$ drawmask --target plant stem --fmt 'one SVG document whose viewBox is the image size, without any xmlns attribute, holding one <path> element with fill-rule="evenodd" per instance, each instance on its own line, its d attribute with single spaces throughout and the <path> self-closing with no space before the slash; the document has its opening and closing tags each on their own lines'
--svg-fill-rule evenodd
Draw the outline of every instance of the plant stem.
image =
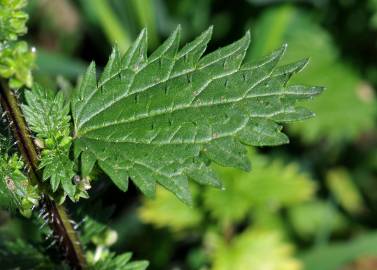
<svg viewBox="0 0 377 270">
<path fill-rule="evenodd" d="M 37 150 L 31 138 L 31 135 L 21 111 L 17 97 L 15 95 L 5 82 L 1 80 L 0 83 L 0 99 L 3 110 L 7 115 L 12 131 L 13 135 L 17 141 L 17 144 L 25 163 L 28 167 L 29 171 L 29 179 L 32 184 L 38 186 L 44 195 L 42 202 L 42 208 L 47 215 L 48 223 L 53 231 L 54 235 L 58 241 L 59 247 L 65 256 L 66 260 L 73 269 L 86 269 L 86 264 L 84 254 L 77 235 L 72 226 L 68 215 L 63 205 L 58 205 L 48 196 L 47 187 L 42 183 L 38 167 L 39 159 Z"/>
</svg>

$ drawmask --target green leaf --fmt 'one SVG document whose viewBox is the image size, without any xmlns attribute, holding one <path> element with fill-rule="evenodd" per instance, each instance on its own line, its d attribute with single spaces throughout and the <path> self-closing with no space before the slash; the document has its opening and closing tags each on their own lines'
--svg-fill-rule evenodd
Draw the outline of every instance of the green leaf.
<svg viewBox="0 0 377 270">
<path fill-rule="evenodd" d="M 259 270 L 263 269 L 286 270 L 297 270 L 302 269 L 302 265 L 300 261 L 293 257 L 293 247 L 291 244 L 284 242 L 281 235 L 278 231 L 271 230 L 255 230 L 249 229 L 238 235 L 229 243 L 214 235 L 208 237 L 211 244 L 215 249 L 213 256 L 213 270 L 235 270 L 254 269 Z"/>
<path fill-rule="evenodd" d="M 251 213 L 254 226 L 263 222 L 272 217 L 277 217 L 276 212 L 281 209 L 302 205 L 314 196 L 315 188 L 315 182 L 305 173 L 300 171 L 297 163 L 286 164 L 277 159 L 270 159 L 265 156 L 252 153 L 250 157 L 253 161 L 253 170 L 249 172 L 243 172 L 235 169 L 219 167 L 215 168 L 224 183 L 224 190 L 213 189 L 209 187 L 199 190 L 197 185 L 191 185 L 195 202 L 203 202 L 203 204 L 197 203 L 192 207 L 187 207 L 168 191 L 158 188 L 155 199 L 144 199 L 143 204 L 139 211 L 139 216 L 144 222 L 153 224 L 159 227 L 167 227 L 179 232 L 197 227 L 204 218 L 203 213 L 207 213 L 222 225 L 226 225 L 243 222 Z"/>
<path fill-rule="evenodd" d="M 361 194 L 356 184 L 347 170 L 343 168 L 336 168 L 327 172 L 326 179 L 326 183 L 328 188 L 332 193 L 334 197 L 341 206 L 351 214 L 361 214 L 365 207 L 363 203 L 363 199 Z"/>
<path fill-rule="evenodd" d="M 9 86 L 14 89 L 17 89 L 24 85 L 31 88 L 32 80 L 31 70 L 34 64 L 35 55 L 34 50 L 29 48 L 26 42 L 18 41 L 17 42 L 18 36 L 25 34 L 28 31 L 25 25 L 28 18 L 28 14 L 21 10 L 27 5 L 27 0 L 0 0 L 0 76 L 4 78 L 9 78 Z"/>
<path fill-rule="evenodd" d="M 20 157 L 16 154 L 9 155 L 9 150 L 7 145 L 7 140 L 0 135 L 0 207 L 7 210 L 11 210 L 18 209 L 22 215 L 29 217 L 31 216 L 33 208 L 38 205 L 40 197 L 37 187 L 30 184 L 27 177 L 24 173 L 24 164 Z"/>
<path fill-rule="evenodd" d="M 172 194 L 166 190 L 161 188 L 157 188 L 156 199 L 145 199 L 142 207 L 140 208 L 139 213 L 140 218 L 146 223 L 150 223 L 155 225 L 158 227 L 168 227 L 177 232 L 189 229 L 195 228 L 199 225 L 203 218 L 203 216 L 198 207 L 188 207 L 184 203 L 180 201 Z M 194 197 L 200 192 L 194 185 L 192 189 Z"/>
<path fill-rule="evenodd" d="M 312 239 L 316 236 L 323 236 L 320 234 L 330 234 L 339 232 L 344 231 L 347 225 L 347 222 L 345 218 L 342 214 L 332 203 L 320 200 L 314 200 L 308 202 L 295 205 L 288 209 L 288 216 L 290 220 L 292 227 L 299 236 L 307 240 Z"/>
<path fill-rule="evenodd" d="M 22 105 L 22 108 L 29 126 L 33 132 L 37 133 L 40 138 L 46 139 L 51 138 L 51 139 L 63 136 L 69 136 L 70 128 L 69 106 L 65 104 L 63 94 L 60 92 L 56 94 L 51 90 L 34 84 L 32 91 L 26 91 L 25 94 L 27 105 Z"/>
<path fill-rule="evenodd" d="M 26 33 L 27 29 L 25 25 L 28 18 L 28 14 L 20 10 L 27 5 L 27 0 L 0 0 L 0 42 L 10 40 L 17 40 L 18 36 Z"/>
<path fill-rule="evenodd" d="M 51 186 L 53 192 L 57 191 L 60 186 L 72 200 L 75 200 L 76 188 L 72 181 L 73 176 L 75 175 L 73 162 L 69 157 L 72 140 L 70 136 L 70 126 L 69 105 L 64 102 L 63 92 L 55 93 L 48 89 L 35 85 L 32 90 L 25 92 L 25 98 L 28 105 L 22 105 L 22 109 L 24 113 L 27 122 L 32 131 L 36 133 L 41 145 L 38 145 L 42 148 L 39 168 L 43 170 L 43 180 L 50 180 Z"/>
<path fill-rule="evenodd" d="M 35 55 L 35 51 L 29 48 L 26 42 L 20 41 L 1 44 L 3 43 L 0 42 L 0 76 L 4 78 L 9 78 L 9 84 L 12 89 L 17 89 L 24 85 L 31 87 L 33 80 L 32 76 L 31 71 L 34 65 Z"/>
<path fill-rule="evenodd" d="M 74 123 L 75 155 L 85 154 L 98 162 L 99 166 L 108 174 L 116 185 L 123 190 L 127 190 L 127 179 L 131 178 L 144 194 L 154 196 L 156 182 L 173 192 L 184 202 L 191 203 L 191 198 L 188 186 L 188 176 L 201 183 L 203 178 L 210 179 L 214 176 L 206 167 L 208 158 L 224 166 L 234 166 L 245 169 L 250 168 L 241 144 L 258 145 L 275 145 L 287 142 L 278 123 L 305 119 L 312 116 L 311 112 L 295 105 L 297 100 L 309 98 L 321 92 L 322 87 L 286 86 L 290 77 L 305 66 L 306 60 L 283 66 L 275 67 L 285 50 L 285 46 L 258 62 L 243 62 L 250 38 L 248 32 L 243 38 L 236 42 L 202 57 L 211 36 L 212 29 L 208 30 L 192 42 L 179 49 L 180 27 L 151 55 L 147 58 L 147 34 L 145 29 L 122 58 L 115 48 L 106 67 L 97 83 L 95 65 L 91 64 L 80 85 L 72 106 Z M 213 184 L 218 181 L 206 181 Z"/>
<path fill-rule="evenodd" d="M 43 180 L 48 180 L 49 178 L 53 192 L 57 190 L 60 184 L 66 193 L 74 200 L 74 197 L 76 189 L 72 182 L 72 178 L 74 177 L 75 173 L 73 170 L 74 163 L 69 158 L 69 148 L 65 150 L 58 149 L 50 150 L 43 150 L 42 153 L 40 167 L 43 171 Z"/>
</svg>

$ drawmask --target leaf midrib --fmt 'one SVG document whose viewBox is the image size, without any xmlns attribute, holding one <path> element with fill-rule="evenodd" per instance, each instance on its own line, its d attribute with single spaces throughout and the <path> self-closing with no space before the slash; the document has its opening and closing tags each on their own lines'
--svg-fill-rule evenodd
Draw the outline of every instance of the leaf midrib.
<svg viewBox="0 0 377 270">
<path fill-rule="evenodd" d="M 210 79 L 206 84 L 201 87 L 202 91 L 199 92 L 189 104 L 184 104 L 180 106 L 177 106 L 168 111 L 165 109 L 152 111 L 134 116 L 130 118 L 119 121 L 107 122 L 106 124 L 96 125 L 90 126 L 89 128 L 85 128 L 78 133 L 77 137 L 83 136 L 89 132 L 107 127 L 123 124 L 131 123 L 137 121 L 148 118 L 158 116 L 165 114 L 170 114 L 177 111 L 186 109 L 208 107 L 229 104 L 236 103 L 248 99 L 263 97 L 275 96 L 294 95 L 298 95 L 302 96 L 304 94 L 293 92 L 288 91 L 284 91 L 277 93 L 262 93 L 251 95 L 249 95 L 250 91 L 254 89 L 258 85 L 264 81 L 275 76 L 272 76 L 273 71 L 256 82 L 245 91 L 245 94 L 240 97 L 228 99 L 224 101 L 213 102 L 203 103 L 195 105 L 192 104 L 195 100 L 208 86 L 208 85 L 214 81 L 239 72 L 239 69 L 219 76 L 215 78 Z M 275 115 L 253 115 L 253 117 L 271 117 Z M 107 108 L 96 111 L 96 116 Z M 89 121 L 93 117 L 89 117 L 89 119 L 85 122 L 83 124 Z"/>
</svg>

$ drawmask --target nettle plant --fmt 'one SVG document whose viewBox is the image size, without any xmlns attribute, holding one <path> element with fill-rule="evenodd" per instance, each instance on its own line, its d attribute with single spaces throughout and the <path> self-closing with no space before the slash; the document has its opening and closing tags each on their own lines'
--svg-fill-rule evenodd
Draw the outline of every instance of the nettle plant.
<svg viewBox="0 0 377 270">
<path fill-rule="evenodd" d="M 0 0 L 0 61 L 2 121 L 0 172 L 0 203 L 4 209 L 18 209 L 22 215 L 42 224 L 41 234 L 51 242 L 50 247 L 21 240 L 1 244 L 1 260 L 8 268 L 65 269 L 146 269 L 148 263 L 144 261 L 130 262 L 130 253 L 115 255 L 109 248 L 117 236 L 103 224 L 84 211 L 81 226 L 74 226 L 63 204 L 66 199 L 76 203 L 81 199 L 90 197 L 91 181 L 99 180 L 93 172 L 94 168 L 102 170 L 120 190 L 127 191 L 129 180 L 133 181 L 143 194 L 153 198 L 157 184 L 161 185 L 190 206 L 191 200 L 189 180 L 219 188 L 222 184 L 210 167 L 211 162 L 244 170 L 251 169 L 245 146 L 273 146 L 288 143 L 288 138 L 282 131 L 281 123 L 305 119 L 313 116 L 312 112 L 295 105 L 297 101 L 311 98 L 321 92 L 322 88 L 287 84 L 290 77 L 306 65 L 306 60 L 283 66 L 278 64 L 286 48 L 282 47 L 263 59 L 253 62 L 243 61 L 251 39 L 249 33 L 233 44 L 205 54 L 212 32 L 210 28 L 193 41 L 181 47 L 179 43 L 181 28 L 177 28 L 165 42 L 151 54 L 147 55 L 147 30 L 143 31 L 123 56 L 115 47 L 102 73 L 98 77 L 94 62 L 89 66 L 72 96 L 68 99 L 60 92 L 51 90 L 32 82 L 31 70 L 36 53 L 24 42 L 16 39 L 26 32 L 25 22 L 28 16 L 21 9 L 26 5 L 26 0 Z"/>
</svg>

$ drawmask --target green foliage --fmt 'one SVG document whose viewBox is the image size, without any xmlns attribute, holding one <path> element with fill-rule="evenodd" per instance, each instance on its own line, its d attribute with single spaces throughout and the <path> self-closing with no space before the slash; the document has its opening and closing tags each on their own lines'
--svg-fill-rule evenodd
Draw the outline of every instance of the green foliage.
<svg viewBox="0 0 377 270">
<path fill-rule="evenodd" d="M 73 178 L 75 174 L 74 169 L 74 163 L 69 157 L 72 140 L 70 133 L 70 128 L 69 103 L 64 102 L 64 97 L 62 92 L 56 93 L 48 89 L 35 85 L 32 91 L 25 92 L 25 97 L 27 104 L 22 106 L 25 117 L 32 131 L 37 134 L 37 143 L 42 149 L 41 154 L 40 169 L 43 169 L 43 181 L 50 180 L 51 186 L 53 192 L 57 191 L 60 186 L 64 191 L 73 201 L 78 200 L 80 196 L 86 196 L 85 186 L 72 184 Z"/>
<path fill-rule="evenodd" d="M 93 243 L 97 246 L 93 253 L 93 251 L 88 251 L 86 255 L 90 269 L 97 270 L 110 270 L 114 269 L 129 270 L 143 270 L 147 268 L 149 262 L 143 261 L 138 261 L 130 262 L 132 254 L 130 253 L 126 253 L 118 255 L 114 252 L 110 252 L 109 247 L 115 243 L 117 239 L 117 232 L 110 230 L 106 228 L 99 234 L 95 235 L 92 239 Z"/>
<path fill-rule="evenodd" d="M 115 253 L 110 251 L 110 247 L 115 244 L 118 239 L 117 232 L 108 227 L 109 218 L 113 212 L 113 208 L 104 208 L 99 202 L 90 208 L 86 207 L 81 209 L 85 215 L 85 216 L 80 227 L 80 238 L 81 242 L 87 251 L 86 256 L 89 265 L 89 269 L 96 270 L 110 270 L 114 269 L 127 270 L 143 270 L 147 268 L 149 262 L 143 261 L 136 261 L 130 262 L 131 257 L 131 253 L 126 253 L 118 255 Z M 95 249 L 91 249 L 94 245 Z"/>
<path fill-rule="evenodd" d="M 308 202 L 302 204 L 296 205 L 290 208 L 288 213 L 289 219 L 296 233 L 302 238 L 307 240 L 317 236 L 318 237 L 322 233 L 330 234 L 342 231 L 346 228 L 347 223 L 345 217 L 338 211 L 334 205 L 328 202 L 323 201 L 319 200 L 316 200 Z"/>
<path fill-rule="evenodd" d="M 20 239 L 14 241 L 8 241 L 1 244 L 0 253 L 0 260 L 2 265 L 2 269 L 18 269 L 23 270 L 36 269 L 41 270 L 56 269 L 58 270 L 69 269 L 64 267 L 59 267 L 53 264 L 51 260 L 45 255 L 44 251 L 39 249 L 28 243 Z"/>
<path fill-rule="evenodd" d="M 47 139 L 62 141 L 66 139 L 69 135 L 70 131 L 70 127 L 69 105 L 64 100 L 63 94 L 60 92 L 55 94 L 52 90 L 35 85 L 31 91 L 25 91 L 25 97 L 27 104 L 22 106 L 25 117 L 29 125 L 33 132 L 37 133 L 38 137 L 44 140 L 43 144 L 48 144 Z"/>
<path fill-rule="evenodd" d="M 35 210 L 29 220 L 0 210 L 0 269 L 69 269 L 62 263 L 61 238 L 51 237 L 53 230 L 39 221 L 51 222 L 52 215 L 46 212 L 45 198 L 61 203 L 68 194 L 75 203 L 81 196 L 88 197 L 87 189 L 92 185 L 90 200 L 68 205 L 73 226 L 77 231 L 89 269 L 146 269 L 147 262 L 131 262 L 131 249 L 138 258 L 148 258 L 152 270 L 181 269 L 242 270 L 367 269 L 355 262 L 366 255 L 374 270 L 377 197 L 376 105 L 377 67 L 373 56 L 377 55 L 376 36 L 376 0 L 360 1 L 294 0 L 244 0 L 235 5 L 230 1 L 196 0 L 98 0 L 94 1 L 48 0 L 28 1 L 32 30 L 26 37 L 38 50 L 37 68 L 34 79 L 44 86 L 15 94 L 25 105 L 23 109 L 41 162 L 37 174 L 44 178 L 41 207 L 36 207 L 40 196 L 36 188 L 26 184 L 27 165 L 21 163 L 15 147 L 4 147 L 0 157 L 0 207 L 7 209 L 19 209 L 28 216 Z M 33 83 L 30 71 L 35 55 L 17 36 L 26 33 L 25 22 L 28 16 L 19 9 L 26 1 L 0 1 L 0 83 L 16 88 Z M 311 98 L 309 94 L 294 93 L 296 83 L 307 85 L 314 83 L 326 87 L 327 91 L 317 99 L 302 104 L 317 114 L 317 118 L 295 124 L 284 121 L 295 118 L 290 111 L 299 95 Z M 79 87 L 72 87 L 79 75 L 85 73 L 88 58 L 102 64 L 115 41 L 121 52 L 114 50 L 107 67 L 90 68 L 86 76 L 78 77 Z M 247 153 L 244 145 L 268 146 L 288 142 L 281 130 L 280 124 L 286 125 L 284 132 L 296 136 L 295 143 L 279 148 L 266 147 Z M 220 50 L 215 49 L 229 43 L 246 28 L 254 30 L 253 46 L 247 55 L 248 37 Z M 132 184 L 127 196 L 115 190 L 108 177 L 125 191 L 129 179 L 151 196 L 156 192 L 156 199 L 139 196 Z M 310 55 L 311 61 L 307 68 L 287 81 L 294 70 L 299 71 L 305 62 L 289 67 L 283 65 Z M 181 49 L 179 44 L 203 31 L 209 25 L 214 25 L 217 33 L 212 37 L 209 30 Z M 7 121 L 12 114 L 8 112 L 0 124 L 0 133 L 19 127 Z M 264 56 L 285 42 L 291 49 L 282 57 L 283 48 L 257 62 L 253 60 Z M 184 32 L 176 31 L 158 50 L 154 51 L 179 23 L 183 25 Z M 148 50 L 145 31 L 132 47 L 131 41 L 144 26 L 148 27 Z M 282 120 L 269 114 L 281 109 L 289 116 Z M 197 184 L 194 180 L 222 188 L 215 189 Z M 321 89 L 305 88 L 312 95 Z M 192 208 L 181 201 L 190 201 L 192 195 Z M 116 207 L 104 207 L 96 201 Z M 59 89 L 59 94 L 48 89 Z"/>
<path fill-rule="evenodd" d="M 157 189 L 156 199 L 145 199 L 143 204 L 139 211 L 139 216 L 144 222 L 171 229 L 177 239 L 189 239 L 192 233 L 205 231 L 203 242 L 207 258 L 210 255 L 213 270 L 224 269 L 240 270 L 245 269 L 257 269 L 292 270 L 301 269 L 300 262 L 293 257 L 293 246 L 281 237 L 286 234 L 281 224 L 283 220 L 279 215 L 281 208 L 289 209 L 298 207 L 314 197 L 315 184 L 306 173 L 301 172 L 296 163 L 284 164 L 278 159 L 269 158 L 250 150 L 249 156 L 253 163 L 253 169 L 249 173 L 230 168 L 214 166 L 224 183 L 224 189 L 220 190 L 209 187 L 192 186 L 195 204 L 193 208 L 188 208 L 171 193 L 161 188 Z M 235 230 L 239 224 L 248 225 L 246 231 L 240 233 Z M 311 220 L 305 211 L 303 219 Z M 315 224 L 314 230 L 318 229 L 318 223 Z"/>
<path fill-rule="evenodd" d="M 287 207 L 301 203 L 309 199 L 313 196 L 315 189 L 315 184 L 306 173 L 301 173 L 296 163 L 284 164 L 278 160 L 269 159 L 262 155 L 251 153 L 249 158 L 253 160 L 253 170 L 249 173 L 243 172 L 228 168 L 217 168 L 224 181 L 224 185 L 225 191 L 222 192 L 214 189 L 207 189 L 204 195 L 204 204 L 214 217 L 224 222 L 236 222 L 245 218 L 248 213 L 253 213 L 257 208 L 267 211 L 275 212 L 283 207 Z"/>
<path fill-rule="evenodd" d="M 25 34 L 27 32 L 26 23 L 28 19 L 28 14 L 21 10 L 26 6 L 27 2 L 26 0 L 0 0 L 0 41 L 9 40 L 17 40 L 18 36 Z"/>
<path fill-rule="evenodd" d="M 34 63 L 35 53 L 29 49 L 27 43 L 20 41 L 21 42 L 3 43 L 0 42 L 0 76 L 6 78 L 10 78 L 9 84 L 11 88 L 20 88 L 23 84 L 31 88 L 32 82 L 32 76 L 30 71 Z"/>
<path fill-rule="evenodd" d="M 1 0 L 0 3 L 0 76 L 4 78 L 9 78 L 9 86 L 16 89 L 24 85 L 31 87 L 32 81 L 31 69 L 34 63 L 35 55 L 34 51 L 29 49 L 26 42 L 20 42 L 16 41 L 19 35 L 25 34 L 27 30 L 25 24 L 28 18 L 27 14 L 21 10 L 25 6 L 27 2 L 26 0 Z"/>
<path fill-rule="evenodd" d="M 242 143 L 252 145 L 277 145 L 289 141 L 277 123 L 305 119 L 312 116 L 311 112 L 295 105 L 297 100 L 309 98 L 321 92 L 320 87 L 286 86 L 288 79 L 305 66 L 306 60 L 275 68 L 284 51 L 284 47 L 258 62 L 242 63 L 249 44 L 249 34 L 233 44 L 202 57 L 210 38 L 212 30 L 208 30 L 195 40 L 179 50 L 180 29 L 179 28 L 148 58 L 146 54 L 147 40 L 146 30 L 142 32 L 137 40 L 122 58 L 115 48 L 106 67 L 97 83 L 94 64 L 90 65 L 78 89 L 76 97 L 72 103 L 74 126 L 74 141 L 76 157 L 81 153 L 81 158 L 83 177 L 88 174 L 96 161 L 120 189 L 126 190 L 129 176 L 146 196 L 154 196 L 156 181 L 170 190 L 185 202 L 190 203 L 191 199 L 188 184 L 188 176 L 202 184 L 219 186 L 219 182 L 208 168 L 206 162 L 212 160 L 222 165 L 248 169 L 249 165 Z"/>
<path fill-rule="evenodd" d="M 31 216 L 33 208 L 38 205 L 40 197 L 37 187 L 31 185 L 23 172 L 24 168 L 24 164 L 17 154 L 8 155 L 8 149 L 4 143 L 5 138 L 1 138 L 2 140 L 0 147 L 1 152 L 0 161 L 0 207 L 4 209 L 19 209 L 21 214 L 27 217 Z"/>
<path fill-rule="evenodd" d="M 163 227 L 167 226 L 173 230 L 178 232 L 182 230 L 194 228 L 199 225 L 203 218 L 203 215 L 197 207 L 187 207 L 187 205 L 177 199 L 177 198 L 167 191 L 161 188 L 157 188 L 156 197 L 155 199 L 145 199 L 143 206 L 139 211 L 139 215 L 144 222 L 151 223 L 159 227 Z M 197 196 L 199 191 L 197 187 L 193 185 L 191 188 L 194 198 Z"/>
<path fill-rule="evenodd" d="M 139 211 L 139 215 L 143 221 L 154 224 L 160 227 L 168 227 L 176 231 L 180 231 L 184 229 L 191 229 L 197 227 L 204 218 L 206 212 L 209 212 L 214 219 L 221 224 L 226 226 L 240 222 L 252 214 L 256 214 L 260 210 L 266 213 L 276 213 L 279 209 L 294 206 L 302 203 L 312 198 L 315 190 L 315 183 L 305 174 L 300 172 L 296 164 L 283 164 L 276 160 L 269 159 L 261 155 L 252 152 L 249 156 L 253 161 L 253 171 L 248 173 L 229 168 L 222 168 L 217 166 L 216 170 L 224 181 L 224 190 L 209 188 L 199 191 L 197 186 L 193 186 L 194 201 L 203 201 L 203 205 L 197 205 L 193 208 L 186 207 L 165 190 L 158 189 L 156 198 L 151 200 L 145 200 L 143 206 Z M 258 215 L 252 217 L 257 220 Z"/>
<path fill-rule="evenodd" d="M 377 104 L 371 86 L 362 81 L 359 74 L 343 61 L 339 60 L 339 53 L 328 33 L 314 22 L 312 18 L 307 14 L 290 6 L 286 6 L 272 9 L 265 13 L 253 27 L 255 31 L 255 43 L 249 57 L 258 57 L 270 51 L 278 44 L 285 42 L 289 43 L 290 49 L 282 61 L 287 62 L 307 55 L 311 59 L 309 67 L 293 79 L 293 83 L 308 84 L 314 81 L 326 87 L 326 91 L 317 99 L 306 105 L 316 113 L 316 117 L 310 120 L 290 125 L 290 131 L 301 136 L 305 142 L 317 142 L 324 138 L 328 139 L 332 143 L 339 143 L 352 140 L 373 127 L 377 113 Z"/>
<path fill-rule="evenodd" d="M 2 264 L 2 269 L 14 269 L 27 270 L 31 269 L 46 270 L 50 269 L 65 270 L 72 269 L 63 263 L 59 263 L 49 256 L 48 252 L 49 250 L 35 243 L 31 244 L 19 239 L 12 241 L 6 241 L 0 245 L 0 260 Z M 94 254 L 90 252 L 87 253 L 88 263 L 87 269 L 92 270 L 111 270 L 115 269 L 124 270 L 145 270 L 149 263 L 145 261 L 130 261 L 131 257 L 131 253 L 126 253 L 118 255 L 114 252 L 110 252 L 105 246 L 98 246 Z"/>
<path fill-rule="evenodd" d="M 282 238 L 279 232 L 259 230 L 249 230 L 244 232 L 231 242 L 232 243 L 220 242 L 215 236 L 211 236 L 209 240 L 216 249 L 214 257 L 212 270 L 257 269 L 292 270 L 301 270 L 301 264 L 297 259 L 293 258 L 293 246 L 282 241 Z"/>
<path fill-rule="evenodd" d="M 340 269 L 356 259 L 356 258 L 364 256 L 376 256 L 377 254 L 376 249 L 377 233 L 372 231 L 372 232 L 359 236 L 352 240 L 345 243 L 334 243 L 326 245 L 320 246 L 309 251 L 302 255 L 302 259 L 306 270 L 315 270 L 319 269 L 324 270 L 331 270 Z"/>
<path fill-rule="evenodd" d="M 346 169 L 339 168 L 328 171 L 327 176 L 327 184 L 330 191 L 331 191 L 335 198 L 342 207 L 348 211 L 353 214 L 360 214 L 363 210 L 364 206 L 362 197 L 357 187 L 353 181 Z"/>
</svg>

